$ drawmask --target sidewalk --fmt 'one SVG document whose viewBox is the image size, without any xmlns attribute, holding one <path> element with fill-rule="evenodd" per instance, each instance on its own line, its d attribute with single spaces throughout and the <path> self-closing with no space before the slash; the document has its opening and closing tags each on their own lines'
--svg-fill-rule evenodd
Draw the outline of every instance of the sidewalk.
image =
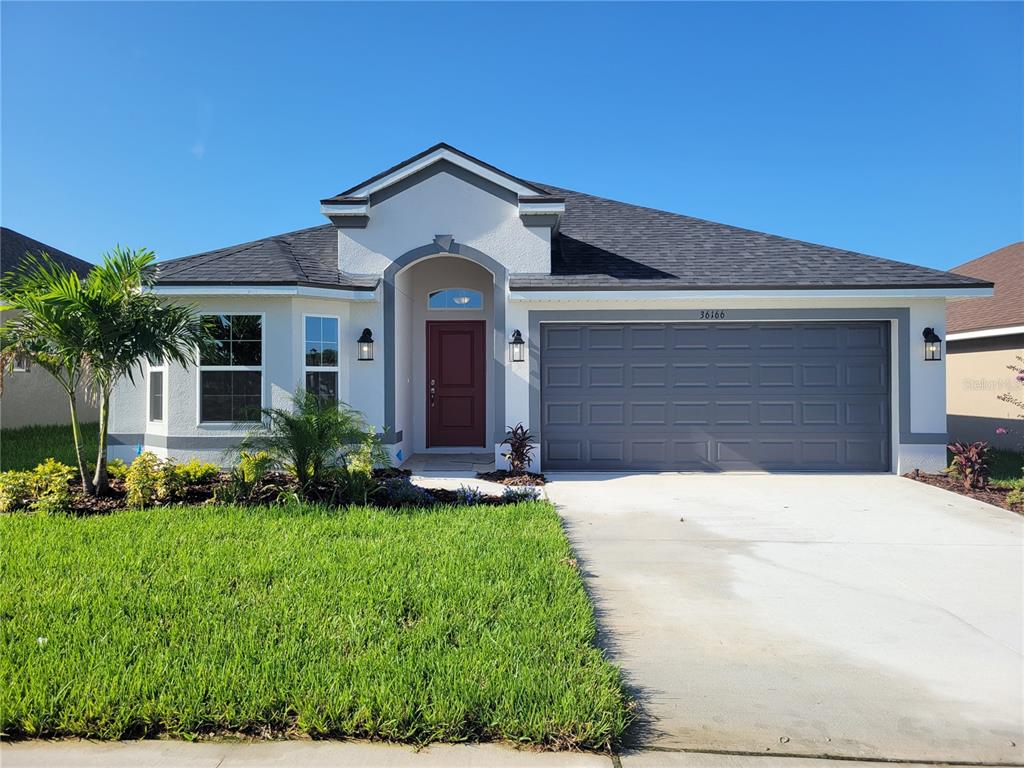
<svg viewBox="0 0 1024 768">
<path fill-rule="evenodd" d="M 32 741 L 0 744 L 0 767 L 7 768 L 403 768 L 624 768 L 845 768 L 882 768 L 892 763 L 791 757 L 730 755 L 707 753 L 650 751 L 624 753 L 616 756 L 563 752 L 556 753 L 519 750 L 503 745 L 434 745 L 419 751 L 406 746 L 353 741 L 191 742 L 163 740 L 124 742 Z M 899 768 L 923 768 L 924 764 L 902 763 Z"/>
</svg>

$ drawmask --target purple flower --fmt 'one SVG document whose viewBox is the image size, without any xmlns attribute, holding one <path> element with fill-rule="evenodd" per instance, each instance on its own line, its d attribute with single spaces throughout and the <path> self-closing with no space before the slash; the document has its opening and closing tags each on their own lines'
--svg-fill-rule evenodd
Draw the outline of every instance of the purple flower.
<svg viewBox="0 0 1024 768">
<path fill-rule="evenodd" d="M 1016 379 L 1019 382 L 1024 383 L 1024 372 L 1022 372 L 1017 374 Z"/>
<path fill-rule="evenodd" d="M 997 427 L 995 431 L 996 435 L 1004 435 L 1008 433 L 1007 429 L 1003 427 Z"/>
</svg>

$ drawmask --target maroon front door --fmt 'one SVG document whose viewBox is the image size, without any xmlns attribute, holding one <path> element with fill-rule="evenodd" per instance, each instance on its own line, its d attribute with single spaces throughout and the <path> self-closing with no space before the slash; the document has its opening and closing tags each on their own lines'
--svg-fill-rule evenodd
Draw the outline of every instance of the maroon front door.
<svg viewBox="0 0 1024 768">
<path fill-rule="evenodd" d="M 440 446 L 485 446 L 485 321 L 427 321 L 427 447 Z"/>
</svg>

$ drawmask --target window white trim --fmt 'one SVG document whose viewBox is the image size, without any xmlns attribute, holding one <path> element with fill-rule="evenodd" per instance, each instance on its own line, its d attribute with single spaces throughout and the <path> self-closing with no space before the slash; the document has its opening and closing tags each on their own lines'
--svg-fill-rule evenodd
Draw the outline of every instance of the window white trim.
<svg viewBox="0 0 1024 768">
<path fill-rule="evenodd" d="M 232 427 L 242 424 L 259 424 L 260 420 L 250 422 L 222 421 L 202 421 L 202 371 L 242 371 L 257 372 L 261 373 L 260 394 L 260 409 L 266 408 L 267 399 L 267 378 L 265 374 L 267 339 L 267 327 L 266 312 L 243 311 L 238 309 L 228 310 L 204 309 L 198 312 L 200 318 L 219 315 L 234 316 L 260 316 L 261 338 L 261 366 L 202 365 L 201 361 L 200 350 L 196 348 L 196 425 L 222 427 Z"/>
<path fill-rule="evenodd" d="M 146 399 L 145 406 L 147 423 L 152 424 L 166 424 L 167 420 L 168 406 L 168 369 L 165 361 L 159 365 L 147 364 L 146 383 Z M 162 373 L 161 410 L 160 419 L 152 419 L 152 373 Z"/>
<path fill-rule="evenodd" d="M 428 291 L 427 300 L 427 310 L 432 312 L 437 311 L 481 311 L 485 309 L 485 300 L 483 292 L 475 289 L 458 286 L 452 286 Z M 460 291 L 478 298 L 479 302 L 479 306 L 469 306 L 469 304 L 462 306 L 455 306 L 433 307 L 430 304 L 431 300 L 435 295 L 444 293 L 449 291 Z"/>
<path fill-rule="evenodd" d="M 300 356 L 303 373 L 301 381 L 302 388 L 306 388 L 306 374 L 324 372 L 337 374 L 336 388 L 336 401 L 341 401 L 341 367 L 342 341 L 341 337 L 342 325 L 340 316 L 320 313 L 302 313 Z M 307 366 L 306 361 L 306 318 L 314 318 L 334 320 L 337 324 L 338 343 L 337 366 Z"/>
</svg>

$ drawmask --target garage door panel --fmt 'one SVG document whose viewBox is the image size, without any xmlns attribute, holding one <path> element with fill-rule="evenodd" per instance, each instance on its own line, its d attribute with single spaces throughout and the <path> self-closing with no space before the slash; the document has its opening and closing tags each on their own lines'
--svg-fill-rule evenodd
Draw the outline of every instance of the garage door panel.
<svg viewBox="0 0 1024 768">
<path fill-rule="evenodd" d="M 888 470 L 890 446 L 888 323 L 832 323 L 798 324 L 666 324 L 542 326 L 541 352 L 542 410 L 541 436 L 544 466 L 549 469 L 833 469 Z"/>
</svg>

